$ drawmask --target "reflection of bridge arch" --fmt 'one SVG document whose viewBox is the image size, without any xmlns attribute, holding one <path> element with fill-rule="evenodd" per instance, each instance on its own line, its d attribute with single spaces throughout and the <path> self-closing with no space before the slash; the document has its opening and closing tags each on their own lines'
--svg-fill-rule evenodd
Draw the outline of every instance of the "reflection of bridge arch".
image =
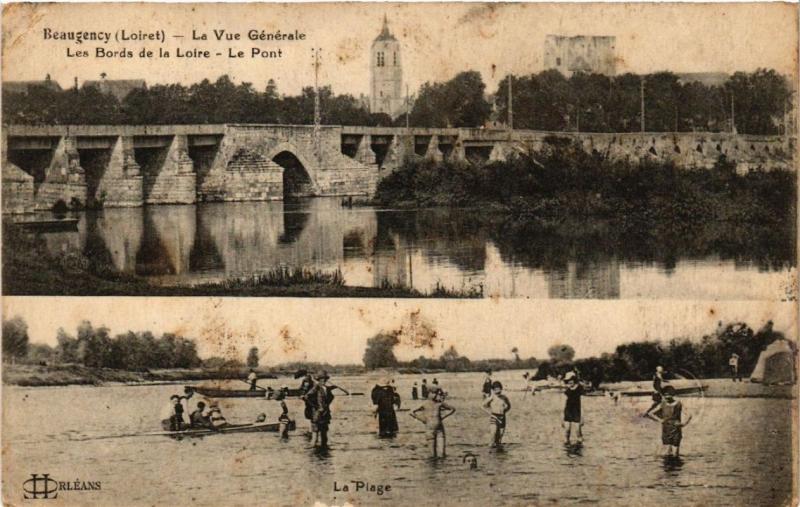
<svg viewBox="0 0 800 507">
<path fill-rule="evenodd" d="M 283 174 L 283 190 L 284 196 L 307 196 L 314 195 L 316 186 L 310 174 L 308 169 L 310 165 L 307 159 L 290 143 L 284 142 L 275 147 L 270 153 L 268 158 L 279 165 L 284 169 Z"/>
</svg>

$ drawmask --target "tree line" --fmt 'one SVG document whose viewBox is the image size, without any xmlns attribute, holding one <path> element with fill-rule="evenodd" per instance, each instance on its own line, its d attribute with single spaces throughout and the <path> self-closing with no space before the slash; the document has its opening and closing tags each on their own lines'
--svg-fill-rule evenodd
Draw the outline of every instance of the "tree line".
<svg viewBox="0 0 800 507">
<path fill-rule="evenodd" d="M 378 368 L 396 368 L 416 370 L 474 371 L 514 369 L 536 369 L 539 363 L 535 356 L 524 359 L 520 357 L 517 346 L 511 349 L 512 359 L 498 358 L 473 361 L 466 357 L 459 354 L 452 345 L 437 358 L 429 358 L 422 356 L 406 362 L 399 361 L 394 354 L 394 348 L 401 343 L 397 334 L 382 332 L 368 339 L 367 344 L 363 357 L 363 362 L 366 369 L 371 370 Z"/>
<path fill-rule="evenodd" d="M 760 69 L 752 73 L 736 72 L 720 85 L 708 85 L 694 81 L 683 82 L 674 72 L 659 72 L 646 75 L 626 74 L 611 77 L 598 74 L 576 74 L 568 78 L 554 70 L 519 76 L 506 76 L 490 97 L 479 71 L 464 71 L 445 82 L 427 82 L 420 87 L 410 107 L 408 124 L 415 127 L 483 127 L 491 120 L 506 121 L 508 113 L 508 85 L 511 80 L 514 128 L 555 131 L 636 132 L 642 129 L 640 111 L 642 86 L 644 90 L 645 129 L 652 132 L 675 131 L 730 131 L 734 125 L 738 132 L 752 134 L 782 134 L 784 115 L 790 110 L 792 91 L 786 79 L 773 70 Z M 26 94 L 3 90 L 3 122 L 15 124 L 193 124 L 240 123 L 312 124 L 314 119 L 314 88 L 305 86 L 299 95 L 280 95 L 273 79 L 260 91 L 247 81 L 236 85 L 226 74 L 213 81 L 207 79 L 189 86 L 179 84 L 157 85 L 133 91 L 121 101 L 92 87 L 55 90 L 45 86 L 30 86 Z M 406 126 L 406 114 L 394 119 L 383 113 L 370 113 L 367 102 L 348 94 L 335 94 L 329 86 L 320 89 L 321 123 L 330 125 Z"/>
<path fill-rule="evenodd" d="M 739 355 L 739 368 L 747 377 L 752 372 L 762 351 L 775 340 L 786 338 L 783 334 L 772 329 L 774 324 L 770 321 L 756 332 L 745 323 L 739 322 L 724 324 L 720 322 L 716 330 L 697 340 L 686 338 L 675 338 L 667 342 L 649 341 L 633 342 L 619 345 L 614 352 L 595 357 L 573 360 L 574 352 L 564 355 L 551 349 L 550 358 L 539 365 L 535 379 L 545 379 L 562 375 L 569 370 L 576 369 L 584 380 L 589 380 L 596 388 L 601 382 L 638 381 L 651 379 L 657 366 L 661 366 L 674 375 L 690 378 L 717 378 L 729 376 L 728 361 L 732 353 Z"/>
<path fill-rule="evenodd" d="M 2 330 L 3 358 L 8 361 L 21 361 L 37 364 L 72 363 L 92 367 L 110 368 L 133 371 L 142 371 L 152 368 L 192 368 L 200 366 L 202 362 L 198 355 L 195 341 L 170 333 L 165 333 L 158 338 L 149 331 L 141 332 L 130 331 L 112 337 L 107 326 L 94 327 L 89 321 L 80 322 L 75 335 L 71 335 L 62 328 L 57 331 L 57 344 L 54 348 L 45 344 L 31 344 L 29 340 L 26 321 L 18 316 L 3 321 Z"/>
<path fill-rule="evenodd" d="M 637 381 L 651 379 L 657 366 L 663 366 L 668 372 L 690 378 L 720 378 L 728 375 L 728 360 L 733 353 L 738 354 L 740 371 L 748 375 L 752 372 L 762 351 L 775 340 L 786 338 L 783 334 L 774 330 L 771 320 L 756 332 L 745 323 L 738 322 L 725 324 L 719 323 L 717 329 L 698 340 L 687 338 L 675 338 L 667 342 L 648 340 L 628 343 L 617 346 L 614 352 L 576 360 L 574 347 L 564 344 L 554 344 L 548 350 L 548 359 L 540 361 L 533 357 L 526 359 L 520 358 L 516 347 L 512 348 L 513 359 L 491 359 L 475 361 L 460 355 L 452 345 L 437 358 L 420 357 L 407 362 L 401 362 L 394 356 L 394 348 L 400 343 L 395 333 L 380 333 L 368 339 L 363 359 L 366 369 L 387 368 L 457 371 L 476 371 L 512 369 L 536 369 L 533 379 L 540 380 L 561 376 L 572 369 L 577 370 L 583 379 L 589 381 L 596 387 L 604 382 Z"/>
<path fill-rule="evenodd" d="M 628 73 L 611 77 L 603 75 L 578 73 L 568 78 L 554 70 L 523 76 L 507 76 L 500 82 L 496 96 L 499 116 L 505 119 L 508 111 L 508 81 L 511 80 L 513 122 L 515 128 L 557 131 L 612 132 L 637 132 L 642 130 L 641 106 L 644 99 L 644 130 L 649 132 L 726 131 L 762 135 L 783 133 L 784 116 L 791 110 L 792 91 L 787 79 L 773 70 L 759 69 L 750 73 L 736 72 L 720 85 L 707 85 L 701 82 L 682 79 L 672 72 L 660 72 L 644 75 Z"/>
</svg>

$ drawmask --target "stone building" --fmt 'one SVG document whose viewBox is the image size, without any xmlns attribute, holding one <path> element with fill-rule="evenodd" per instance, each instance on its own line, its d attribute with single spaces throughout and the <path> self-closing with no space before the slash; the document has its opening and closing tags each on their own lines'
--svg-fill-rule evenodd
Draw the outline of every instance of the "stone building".
<svg viewBox="0 0 800 507">
<path fill-rule="evenodd" d="M 399 41 L 389 31 L 387 18 L 384 17 L 382 30 L 371 46 L 370 79 L 371 83 L 370 94 L 370 112 L 375 113 L 385 113 L 393 117 L 397 117 L 405 111 L 405 99 L 403 95 L 401 48 Z"/>
<path fill-rule="evenodd" d="M 547 35 L 545 40 L 544 59 L 544 66 L 545 70 L 553 69 L 557 70 L 567 77 L 579 72 L 586 73 L 595 73 L 610 76 L 615 75 L 615 50 L 616 38 L 612 36 L 573 36 Z"/>
<path fill-rule="evenodd" d="M 29 81 L 4 81 L 2 85 L 3 90 L 14 93 L 28 93 L 30 87 L 43 87 L 55 91 L 62 91 L 62 88 L 59 83 L 51 79 L 50 74 L 47 74 L 45 80 Z"/>
</svg>

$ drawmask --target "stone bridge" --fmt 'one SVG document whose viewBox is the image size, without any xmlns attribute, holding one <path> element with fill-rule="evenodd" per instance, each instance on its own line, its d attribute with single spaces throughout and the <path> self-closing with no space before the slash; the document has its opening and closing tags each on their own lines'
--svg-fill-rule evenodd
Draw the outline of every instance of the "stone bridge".
<svg viewBox="0 0 800 507">
<path fill-rule="evenodd" d="M 33 126 L 13 125 L 2 128 L 2 180 L 4 213 L 22 213 L 52 208 L 59 200 L 72 207 L 91 206 L 118 207 L 205 201 L 237 201 L 280 200 L 287 196 L 368 196 L 373 193 L 380 178 L 410 159 L 459 160 L 475 164 L 504 159 L 513 153 L 540 149 L 547 144 L 570 141 L 580 143 L 586 150 L 616 159 L 640 160 L 650 158 L 673 161 L 681 167 L 712 167 L 721 154 L 736 162 L 739 169 L 793 167 L 794 138 L 702 133 L 643 133 L 627 134 L 546 132 L 521 130 L 396 128 L 343 126 L 321 126 L 317 136 L 312 125 L 247 125 L 219 125 L 107 126 Z"/>
</svg>

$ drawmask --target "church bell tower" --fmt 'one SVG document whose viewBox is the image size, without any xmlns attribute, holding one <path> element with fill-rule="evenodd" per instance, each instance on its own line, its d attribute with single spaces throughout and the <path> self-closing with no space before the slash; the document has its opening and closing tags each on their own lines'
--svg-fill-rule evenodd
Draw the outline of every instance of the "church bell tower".
<svg viewBox="0 0 800 507">
<path fill-rule="evenodd" d="M 387 17 L 384 17 L 382 30 L 373 43 L 371 49 L 370 75 L 371 79 L 370 109 L 371 113 L 386 113 L 394 118 L 404 111 L 404 103 L 402 87 L 402 67 L 400 42 L 389 32 Z"/>
</svg>

